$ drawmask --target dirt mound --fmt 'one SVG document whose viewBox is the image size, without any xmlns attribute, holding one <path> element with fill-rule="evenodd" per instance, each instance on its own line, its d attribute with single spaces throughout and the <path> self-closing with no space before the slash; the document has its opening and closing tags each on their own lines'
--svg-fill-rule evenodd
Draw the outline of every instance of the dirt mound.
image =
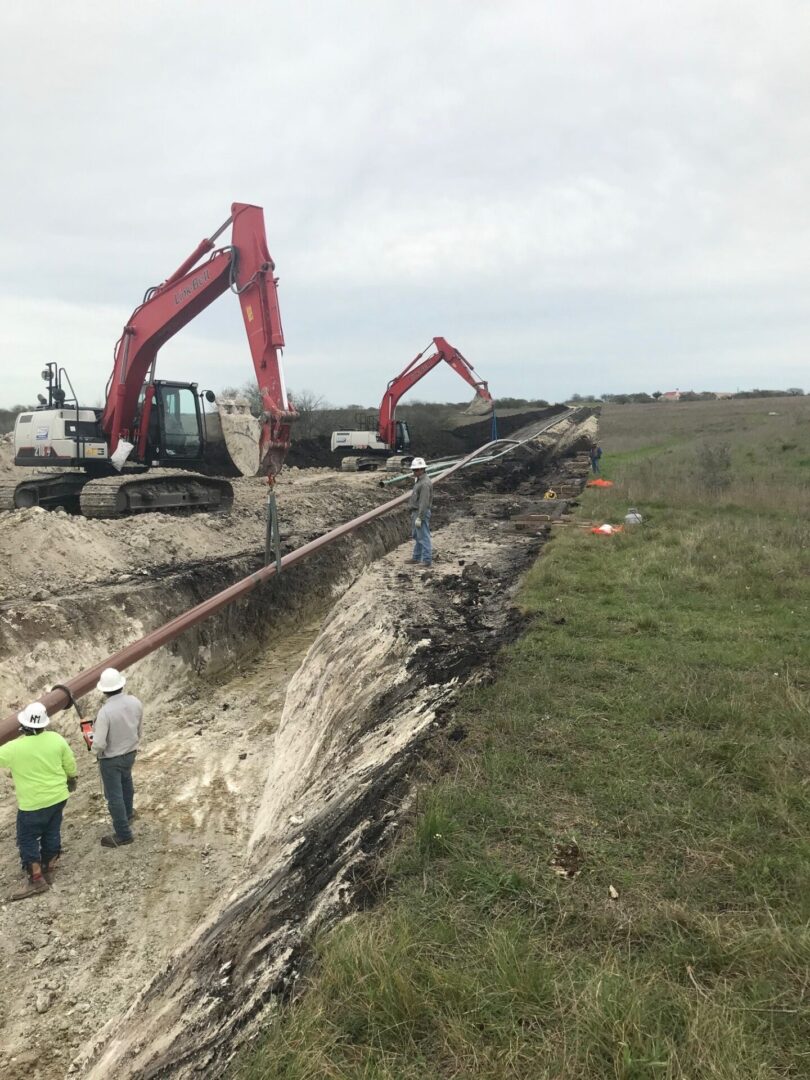
<svg viewBox="0 0 810 1080">
<path fill-rule="evenodd" d="M 14 453 L 13 436 L 13 432 L 8 433 L 0 436 L 0 475 L 11 473 L 16 470 L 13 464 Z"/>
<path fill-rule="evenodd" d="M 287 455 L 287 465 L 302 468 L 325 467 L 333 469 L 339 468 L 341 455 L 332 453 L 330 436 L 319 436 L 306 439 L 294 440 L 291 445 Z"/>
<path fill-rule="evenodd" d="M 91 586 L 127 582 L 178 571 L 185 565 L 214 558 L 224 560 L 264 550 L 266 486 L 261 478 L 234 480 L 235 500 L 231 514 L 180 514 L 151 513 L 120 520 L 98 521 L 40 508 L 0 513 L 0 604 L 16 599 L 49 599 Z M 292 470 L 285 471 L 276 484 L 282 538 L 288 549 L 323 532 L 332 525 L 384 500 L 385 496 L 375 488 L 373 477 Z"/>
</svg>

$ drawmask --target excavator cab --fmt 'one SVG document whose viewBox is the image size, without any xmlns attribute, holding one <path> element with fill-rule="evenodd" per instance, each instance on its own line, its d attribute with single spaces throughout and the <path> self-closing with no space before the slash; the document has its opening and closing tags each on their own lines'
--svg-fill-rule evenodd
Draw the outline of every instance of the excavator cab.
<svg viewBox="0 0 810 1080">
<path fill-rule="evenodd" d="M 153 395 L 149 412 L 147 445 L 145 457 L 147 462 L 170 467 L 187 463 L 191 464 L 202 461 L 205 449 L 205 438 L 199 397 L 196 383 L 177 383 L 156 379 L 152 385 Z"/>
<path fill-rule="evenodd" d="M 407 422 L 396 420 L 396 436 L 394 449 L 397 454 L 407 453 L 410 448 L 411 441 Z"/>
</svg>

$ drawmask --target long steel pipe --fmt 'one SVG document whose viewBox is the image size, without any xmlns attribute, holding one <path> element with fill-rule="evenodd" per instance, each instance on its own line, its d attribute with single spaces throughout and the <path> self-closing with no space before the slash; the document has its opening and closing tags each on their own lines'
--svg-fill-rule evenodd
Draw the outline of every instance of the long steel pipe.
<svg viewBox="0 0 810 1080">
<path fill-rule="evenodd" d="M 59 684 L 66 689 L 54 689 L 39 698 L 51 715 L 72 705 L 67 691 L 77 700 L 94 688 L 102 671 L 108 667 L 125 669 L 176 638 L 186 630 L 206 619 L 234 601 L 248 594 L 277 573 L 276 563 L 264 567 L 211 597 L 93 666 Z M 280 563 L 282 569 L 293 566 L 328 545 L 377 518 L 399 507 L 409 498 L 410 492 L 405 493 L 332 530 L 283 557 Z M 493 444 L 488 442 L 435 477 L 434 483 L 440 483 L 478 455 L 487 451 Z M 7 716 L 0 724 L 0 744 L 7 742 L 18 733 L 17 713 Z"/>
</svg>

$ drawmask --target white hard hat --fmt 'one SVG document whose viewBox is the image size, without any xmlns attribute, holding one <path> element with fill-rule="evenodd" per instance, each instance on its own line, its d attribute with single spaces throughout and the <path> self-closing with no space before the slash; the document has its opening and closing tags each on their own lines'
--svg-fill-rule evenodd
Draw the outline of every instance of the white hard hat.
<svg viewBox="0 0 810 1080">
<path fill-rule="evenodd" d="M 427 469 L 426 463 L 424 459 L 420 457 L 415 457 L 411 464 L 411 470 L 422 469 Z"/>
<path fill-rule="evenodd" d="M 105 693 L 111 693 L 122 689 L 126 683 L 126 679 L 117 669 L 111 668 L 103 670 L 97 685 L 97 689 Z"/>
<path fill-rule="evenodd" d="M 24 728 L 31 730 L 43 730 L 49 725 L 50 721 L 46 708 L 41 702 L 33 702 L 18 714 L 18 722 Z"/>
</svg>

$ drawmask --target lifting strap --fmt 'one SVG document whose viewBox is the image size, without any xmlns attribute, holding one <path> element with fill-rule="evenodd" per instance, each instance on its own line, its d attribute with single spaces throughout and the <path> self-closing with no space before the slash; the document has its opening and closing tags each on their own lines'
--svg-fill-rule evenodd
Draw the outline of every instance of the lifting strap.
<svg viewBox="0 0 810 1080">
<path fill-rule="evenodd" d="M 269 566 L 271 562 L 275 559 L 277 575 L 281 573 L 281 552 L 279 522 L 275 493 L 272 486 L 268 492 L 266 519 L 265 566 Z"/>
<path fill-rule="evenodd" d="M 75 710 L 79 718 L 81 733 L 88 751 L 92 751 L 93 729 L 93 722 L 83 717 L 77 701 L 69 688 L 63 684 L 56 684 L 51 690 L 60 690 L 64 692 L 68 698 L 70 704 Z"/>
</svg>

